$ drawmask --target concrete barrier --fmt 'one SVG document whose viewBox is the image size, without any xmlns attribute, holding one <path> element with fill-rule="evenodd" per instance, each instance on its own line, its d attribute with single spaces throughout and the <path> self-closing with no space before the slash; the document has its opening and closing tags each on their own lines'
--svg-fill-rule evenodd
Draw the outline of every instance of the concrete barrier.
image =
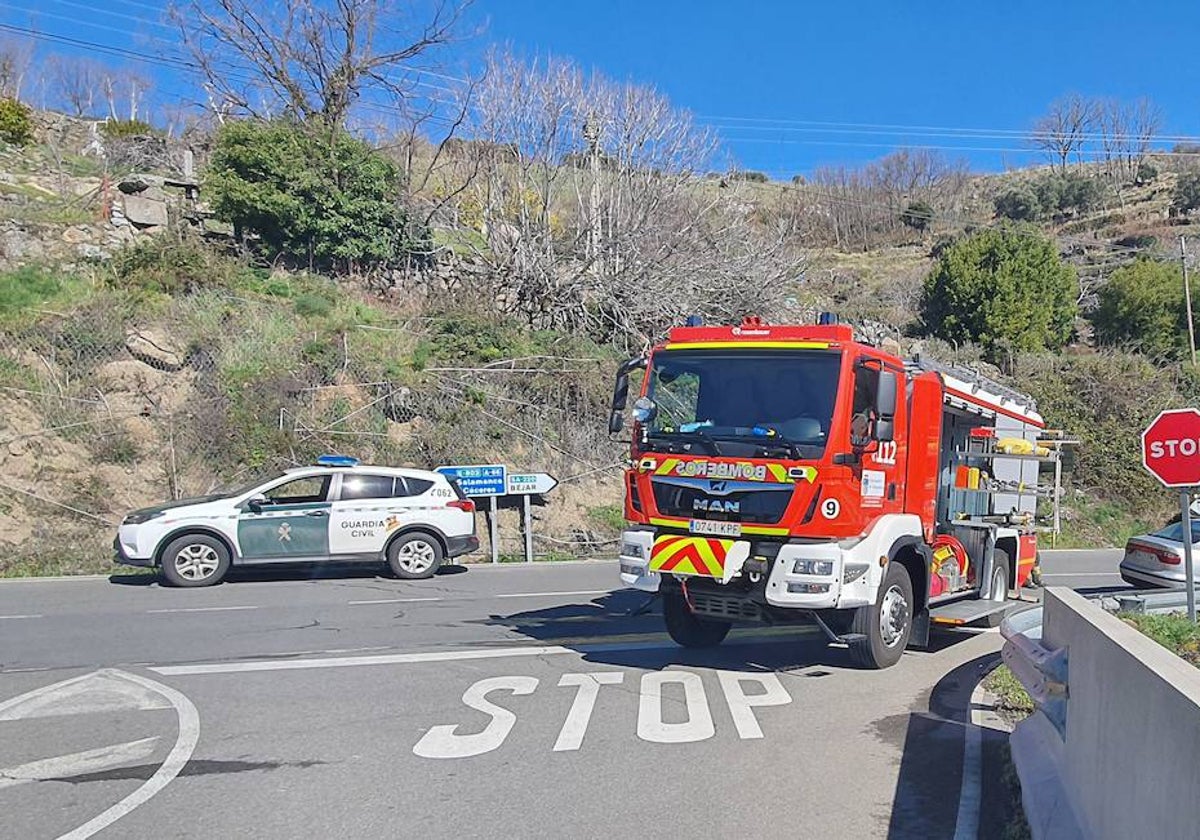
<svg viewBox="0 0 1200 840">
<path fill-rule="evenodd" d="M 1065 736 L 1061 736 L 1040 711 L 1018 726 L 1011 737 L 1012 752 L 1022 783 L 1022 796 L 1035 838 L 1187 838 L 1200 836 L 1200 671 L 1070 589 L 1054 587 L 1045 590 L 1042 646 L 1050 650 L 1066 649 L 1068 664 Z"/>
</svg>

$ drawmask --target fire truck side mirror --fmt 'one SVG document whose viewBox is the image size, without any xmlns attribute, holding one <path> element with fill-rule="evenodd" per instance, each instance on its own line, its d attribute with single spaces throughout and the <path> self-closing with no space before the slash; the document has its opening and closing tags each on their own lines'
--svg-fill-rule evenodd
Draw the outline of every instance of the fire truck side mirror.
<svg viewBox="0 0 1200 840">
<path fill-rule="evenodd" d="M 610 435 L 616 434 L 624 429 L 624 412 L 627 404 L 629 387 L 629 375 L 631 371 L 646 365 L 646 357 L 638 357 L 627 361 L 618 368 L 614 389 L 608 426 Z"/>
<path fill-rule="evenodd" d="M 898 383 L 896 373 L 892 371 L 884 370 L 880 372 L 875 399 L 875 412 L 876 418 L 872 436 L 878 441 L 891 441 L 894 437 L 894 418 L 897 406 L 898 390 Z"/>
</svg>

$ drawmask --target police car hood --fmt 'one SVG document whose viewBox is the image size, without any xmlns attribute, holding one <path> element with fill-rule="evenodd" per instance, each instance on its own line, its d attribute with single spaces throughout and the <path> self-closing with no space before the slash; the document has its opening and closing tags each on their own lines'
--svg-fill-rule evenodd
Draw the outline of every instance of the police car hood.
<svg viewBox="0 0 1200 840">
<path fill-rule="evenodd" d="M 157 514 L 180 508 L 205 504 L 228 498 L 224 493 L 211 495 L 182 499 L 140 509 L 130 512 L 130 516 L 136 515 L 141 516 Z"/>
</svg>

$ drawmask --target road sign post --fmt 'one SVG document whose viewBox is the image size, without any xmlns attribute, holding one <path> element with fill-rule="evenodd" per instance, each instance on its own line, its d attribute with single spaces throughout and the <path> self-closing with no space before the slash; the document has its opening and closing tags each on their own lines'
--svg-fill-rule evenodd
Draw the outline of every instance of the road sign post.
<svg viewBox="0 0 1200 840">
<path fill-rule="evenodd" d="M 1184 551 L 1187 614 L 1190 621 L 1194 623 L 1196 619 L 1195 592 L 1195 582 L 1193 560 L 1193 549 L 1191 535 L 1191 493 L 1185 490 L 1181 494 L 1182 517 L 1181 521 Z"/>
<path fill-rule="evenodd" d="M 489 502 L 487 513 L 491 559 L 493 563 L 499 563 L 498 498 L 502 496 L 522 496 L 522 525 L 525 561 L 534 562 L 531 496 L 545 494 L 558 485 L 557 479 L 547 473 L 510 473 L 505 465 L 493 464 L 488 465 L 458 465 L 437 467 L 436 471 L 455 480 L 466 495 L 472 497 L 487 497 Z"/>
<path fill-rule="evenodd" d="M 1142 453 L 1144 467 L 1166 486 L 1181 489 L 1181 541 L 1184 547 L 1185 581 L 1188 619 L 1196 622 L 1195 583 L 1191 521 L 1191 494 L 1200 483 L 1200 410 L 1189 408 L 1161 412 L 1142 434 Z"/>
</svg>

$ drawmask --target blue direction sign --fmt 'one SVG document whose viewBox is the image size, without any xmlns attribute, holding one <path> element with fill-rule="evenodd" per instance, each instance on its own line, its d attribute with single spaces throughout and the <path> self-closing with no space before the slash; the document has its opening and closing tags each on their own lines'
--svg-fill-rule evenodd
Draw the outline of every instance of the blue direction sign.
<svg viewBox="0 0 1200 840">
<path fill-rule="evenodd" d="M 467 496 L 478 497 L 501 496 L 506 495 L 507 470 L 505 465 L 456 465 L 438 467 L 436 471 L 449 477 L 456 479 L 460 487 Z"/>
</svg>

